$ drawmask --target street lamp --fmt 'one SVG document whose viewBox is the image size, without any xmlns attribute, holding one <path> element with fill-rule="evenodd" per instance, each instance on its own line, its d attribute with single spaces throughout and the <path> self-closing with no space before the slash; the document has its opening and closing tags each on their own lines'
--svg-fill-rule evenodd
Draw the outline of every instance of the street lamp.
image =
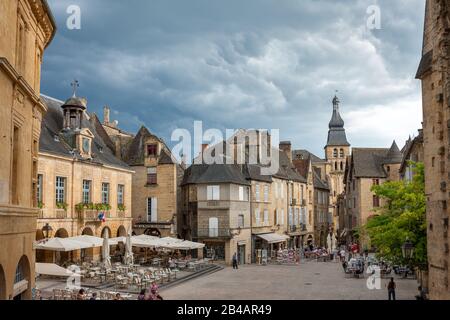
<svg viewBox="0 0 450 320">
<path fill-rule="evenodd" d="M 402 246 L 402 252 L 403 258 L 407 259 L 409 260 L 413 258 L 415 247 L 414 245 L 408 238 L 405 243 Z"/>
<path fill-rule="evenodd" d="M 46 224 L 42 229 L 43 232 L 46 239 L 49 239 L 52 235 L 53 229 L 47 222 Z"/>
</svg>

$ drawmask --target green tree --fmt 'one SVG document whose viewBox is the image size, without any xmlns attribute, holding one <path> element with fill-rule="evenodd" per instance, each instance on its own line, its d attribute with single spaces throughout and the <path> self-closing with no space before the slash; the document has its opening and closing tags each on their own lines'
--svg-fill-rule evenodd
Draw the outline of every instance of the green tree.
<svg viewBox="0 0 450 320">
<path fill-rule="evenodd" d="M 421 269 L 427 269 L 426 217 L 425 213 L 426 203 L 424 188 L 424 167 L 422 163 L 409 162 L 414 174 L 412 181 L 392 181 L 386 182 L 380 185 L 374 185 L 371 190 L 381 198 L 385 200 L 386 205 L 377 210 L 375 216 L 369 219 L 367 223 L 363 226 L 361 232 L 369 236 L 371 244 L 377 246 L 377 256 L 398 264 L 410 264 Z M 414 255 L 412 259 L 407 261 L 403 258 L 401 247 L 408 238 L 415 246 Z"/>
</svg>

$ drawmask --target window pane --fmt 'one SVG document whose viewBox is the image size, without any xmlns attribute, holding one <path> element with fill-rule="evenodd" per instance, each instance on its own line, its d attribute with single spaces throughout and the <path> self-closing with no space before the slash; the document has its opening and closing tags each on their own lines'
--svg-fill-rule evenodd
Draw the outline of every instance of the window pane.
<svg viewBox="0 0 450 320">
<path fill-rule="evenodd" d="M 124 185 L 118 185 L 118 189 L 117 200 L 118 204 L 123 205 L 124 203 Z"/>
<path fill-rule="evenodd" d="M 105 204 L 109 204 L 109 183 L 102 183 L 102 203 Z"/>
</svg>

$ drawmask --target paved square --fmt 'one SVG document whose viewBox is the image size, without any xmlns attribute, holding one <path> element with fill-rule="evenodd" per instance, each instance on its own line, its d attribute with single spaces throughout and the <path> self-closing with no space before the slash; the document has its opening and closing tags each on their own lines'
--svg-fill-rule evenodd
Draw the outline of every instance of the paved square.
<svg viewBox="0 0 450 320">
<path fill-rule="evenodd" d="M 282 300 L 301 300 L 305 299 L 316 300 L 387 300 L 387 291 L 386 286 L 389 279 L 381 279 L 381 290 L 369 290 L 366 285 L 367 279 L 346 278 L 340 263 L 309 261 L 296 266 L 280 265 L 271 265 L 265 266 L 249 265 L 241 266 L 238 271 L 228 267 L 218 272 L 189 281 L 176 286 L 161 290 L 161 295 L 168 300 L 181 300 L 186 299 L 199 300 L 218 299 L 229 300 L 248 299 L 265 300 L 269 299 Z M 417 280 L 394 278 L 397 285 L 396 295 L 398 300 L 412 300 L 417 293 Z"/>
</svg>

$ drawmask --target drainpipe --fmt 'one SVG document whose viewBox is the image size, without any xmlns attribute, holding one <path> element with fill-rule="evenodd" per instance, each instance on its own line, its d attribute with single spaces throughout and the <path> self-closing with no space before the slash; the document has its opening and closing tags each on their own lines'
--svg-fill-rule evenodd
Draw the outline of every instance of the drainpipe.
<svg viewBox="0 0 450 320">
<path fill-rule="evenodd" d="M 251 244 L 250 242 L 251 252 L 251 260 L 250 258 L 251 263 L 255 263 L 256 261 L 256 256 L 255 247 L 253 239 L 253 232 L 252 234 L 253 229 L 253 225 L 252 221 L 253 215 L 253 206 L 252 202 L 253 186 L 254 185 L 250 184 L 249 191 L 249 199 L 248 199 L 250 203 L 250 236 Z"/>
</svg>

